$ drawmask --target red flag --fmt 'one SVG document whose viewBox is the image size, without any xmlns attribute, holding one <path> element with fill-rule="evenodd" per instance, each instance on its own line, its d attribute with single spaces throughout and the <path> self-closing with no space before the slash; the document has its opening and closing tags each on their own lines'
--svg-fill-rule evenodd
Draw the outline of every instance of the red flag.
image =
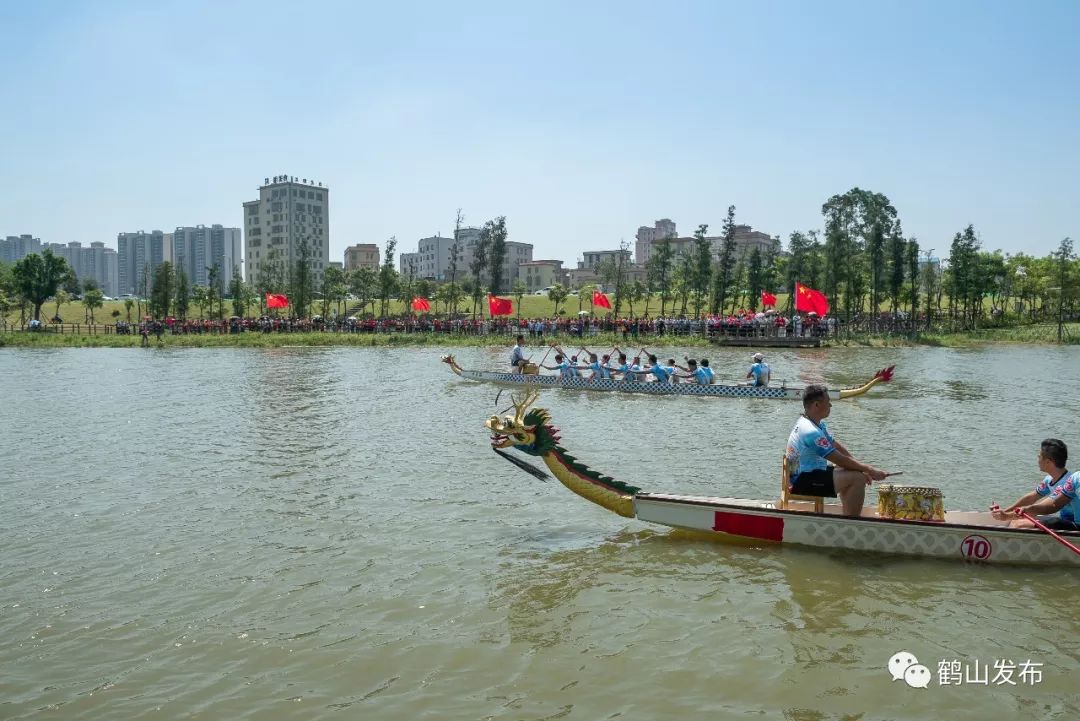
<svg viewBox="0 0 1080 721">
<path fill-rule="evenodd" d="M 274 294 L 266 293 L 266 305 L 268 309 L 281 308 L 288 307 L 289 303 L 286 294 Z"/>
<path fill-rule="evenodd" d="M 509 299 L 501 298 L 494 295 L 488 295 L 489 308 L 490 316 L 503 315 L 511 315 L 513 311 L 512 301 Z"/>
<path fill-rule="evenodd" d="M 821 316 L 825 316 L 829 311 L 829 304 L 825 295 L 818 291 L 802 285 L 796 282 L 796 302 L 795 307 L 797 311 L 801 311 L 814 312 Z"/>
<path fill-rule="evenodd" d="M 426 298 L 418 297 L 414 297 L 411 303 L 411 306 L 414 311 L 430 311 L 430 303 Z"/>
<path fill-rule="evenodd" d="M 777 302 L 776 296 L 772 294 L 765 292 L 763 289 L 761 292 L 761 299 L 763 307 L 775 307 Z"/>
<path fill-rule="evenodd" d="M 606 295 L 598 290 L 594 290 L 592 302 L 594 306 L 597 306 L 608 309 L 612 307 L 608 298 Z"/>
</svg>

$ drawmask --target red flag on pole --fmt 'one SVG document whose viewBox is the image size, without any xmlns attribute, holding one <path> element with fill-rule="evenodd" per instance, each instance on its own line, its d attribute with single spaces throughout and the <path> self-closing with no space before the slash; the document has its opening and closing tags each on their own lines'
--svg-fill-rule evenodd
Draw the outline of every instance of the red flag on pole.
<svg viewBox="0 0 1080 721">
<path fill-rule="evenodd" d="M 611 309 L 611 303 L 606 295 L 598 290 L 594 290 L 592 302 L 594 306 L 598 306 L 607 309 Z"/>
<path fill-rule="evenodd" d="M 829 304 L 825 295 L 818 291 L 803 285 L 796 283 L 796 302 L 795 307 L 797 311 L 814 312 L 821 316 L 825 316 L 829 311 Z"/>
<path fill-rule="evenodd" d="M 775 307 L 777 302 L 776 296 L 772 294 L 765 292 L 763 289 L 761 292 L 761 299 L 763 307 Z"/>
<path fill-rule="evenodd" d="M 411 303 L 411 306 L 414 311 L 430 311 L 430 303 L 426 298 L 418 297 L 414 297 Z"/>
<path fill-rule="evenodd" d="M 513 311 L 512 301 L 509 299 L 501 298 L 494 295 L 488 295 L 489 308 L 490 316 L 503 315 L 511 315 Z"/>
<path fill-rule="evenodd" d="M 286 294 L 274 294 L 266 293 L 266 305 L 268 309 L 283 308 L 288 307 L 289 303 Z"/>
</svg>

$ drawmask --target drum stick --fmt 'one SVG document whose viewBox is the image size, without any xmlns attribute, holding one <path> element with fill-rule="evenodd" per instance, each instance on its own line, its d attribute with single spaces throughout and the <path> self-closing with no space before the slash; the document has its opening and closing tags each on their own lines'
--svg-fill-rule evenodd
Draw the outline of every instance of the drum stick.
<svg viewBox="0 0 1080 721">
<path fill-rule="evenodd" d="M 898 471 L 900 472 L 893 472 L 887 473 L 886 472 L 885 477 L 889 477 L 901 475 L 905 472 L 901 471 Z"/>
</svg>

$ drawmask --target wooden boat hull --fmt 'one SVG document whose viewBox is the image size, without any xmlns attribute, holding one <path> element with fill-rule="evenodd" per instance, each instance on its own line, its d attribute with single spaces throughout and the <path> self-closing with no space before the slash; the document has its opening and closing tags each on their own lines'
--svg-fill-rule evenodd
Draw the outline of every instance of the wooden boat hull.
<svg viewBox="0 0 1080 721">
<path fill-rule="evenodd" d="M 555 375 L 542 375 L 492 372 L 488 371 L 466 370 L 457 365 L 452 356 L 445 356 L 442 361 L 449 364 L 455 373 L 465 379 L 508 386 L 534 389 L 549 388 L 657 395 L 681 396 L 756 398 L 786 400 L 800 400 L 804 389 L 800 387 L 775 386 L 761 387 L 716 384 L 705 386 L 689 382 L 673 383 L 641 382 L 616 379 L 565 378 Z M 887 382 L 891 377 L 892 371 L 891 367 L 878 372 L 869 382 L 857 388 L 839 389 L 830 389 L 829 393 L 833 401 L 862 395 L 879 382 Z"/>
<path fill-rule="evenodd" d="M 838 506 L 826 506 L 825 514 L 805 510 L 779 510 L 774 503 L 741 499 L 697 497 L 662 494 L 640 493 L 633 498 L 636 519 L 666 526 L 771 542 L 812 547 L 1004 564 L 1080 566 L 1080 557 L 1042 531 L 1014 529 L 992 519 L 989 513 L 948 512 L 945 522 L 904 521 L 877 518 L 875 509 L 868 507 L 861 518 L 852 518 L 840 515 Z M 1080 533 L 1064 533 L 1075 541 Z"/>
</svg>

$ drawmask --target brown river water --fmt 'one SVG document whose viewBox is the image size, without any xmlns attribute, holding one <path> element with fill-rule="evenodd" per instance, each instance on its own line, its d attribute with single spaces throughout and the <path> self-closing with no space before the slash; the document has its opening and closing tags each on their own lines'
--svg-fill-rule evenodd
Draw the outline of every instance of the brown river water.
<svg viewBox="0 0 1080 721">
<path fill-rule="evenodd" d="M 1063 719 L 1080 719 L 1080 573 L 1075 569 L 1010 568 L 709 541 L 616 516 L 506 464 L 490 451 L 484 419 L 508 405 L 493 386 L 462 381 L 437 361 L 442 349 L 77 349 L 0 351 L 0 548 L 0 719 L 574 719 Z M 897 363 L 896 380 L 863 398 L 835 403 L 829 425 L 856 455 L 887 470 L 903 470 L 905 484 L 939 486 L 949 509 L 1012 502 L 1040 480 L 1035 457 L 1042 437 L 1062 437 L 1080 462 L 1080 347 L 996 347 L 983 349 L 809 349 L 768 352 L 775 379 L 855 386 L 882 366 Z M 550 409 L 568 450 L 594 468 L 651 491 L 773 499 L 778 493 L 778 460 L 800 407 L 788 401 L 630 396 L 546 390 L 538 404 Z M 899 650 L 914 654 L 933 676 L 927 689 L 892 680 L 886 664 Z M 466 368 L 503 369 L 508 350 L 461 349 L 456 356 Z M 721 380 L 745 373 L 751 351 L 723 350 L 710 355 Z M 960 666 L 976 678 L 942 685 L 940 670 Z"/>
</svg>

